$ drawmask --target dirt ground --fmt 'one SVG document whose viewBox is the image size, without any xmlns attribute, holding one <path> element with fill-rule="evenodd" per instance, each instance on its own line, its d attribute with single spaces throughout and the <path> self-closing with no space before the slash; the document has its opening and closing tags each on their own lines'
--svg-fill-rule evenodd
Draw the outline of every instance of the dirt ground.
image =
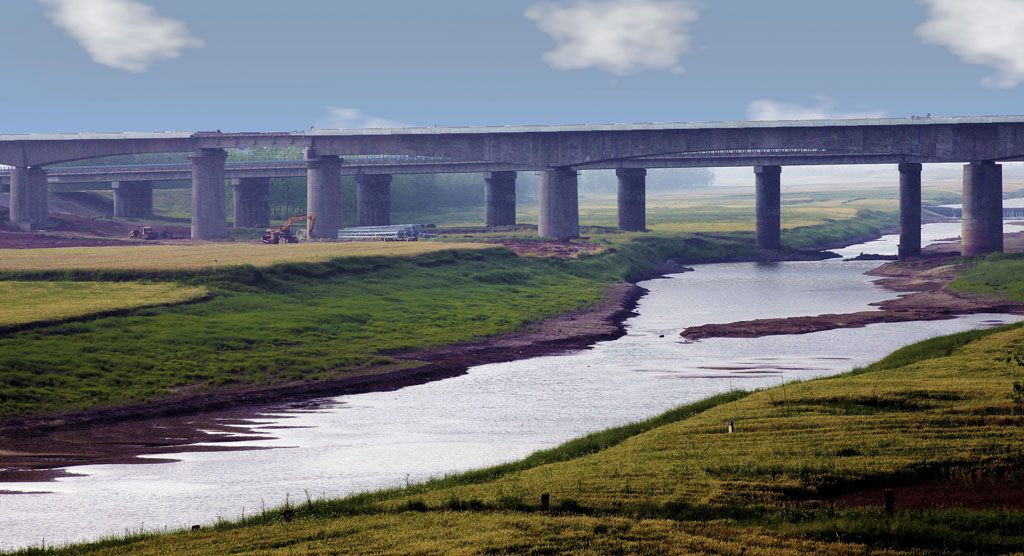
<svg viewBox="0 0 1024 556">
<path fill-rule="evenodd" d="M 502 245 L 519 255 L 554 257 L 566 259 L 573 258 L 582 253 L 593 253 L 600 249 L 598 245 L 590 243 L 552 240 L 548 241 L 540 240 L 496 239 L 486 239 L 485 243 Z"/>
<path fill-rule="evenodd" d="M 893 487 L 894 509 L 898 511 L 909 509 L 917 510 L 951 508 L 958 507 L 962 508 L 985 509 L 996 507 L 1017 510 L 1024 510 L 1024 484 L 983 482 L 968 484 L 959 484 L 948 482 L 924 482 L 919 484 Z M 832 504 L 838 506 L 882 508 L 885 504 L 885 489 L 879 488 L 846 493 L 828 500 Z"/>
<path fill-rule="evenodd" d="M 31 232 L 24 232 L 13 229 L 9 222 L 9 210 L 0 207 L 0 249 L 24 249 L 66 247 L 108 246 L 146 244 L 160 244 L 166 240 L 128 240 L 130 229 L 147 224 L 120 222 L 65 213 L 51 213 L 49 229 Z M 169 232 L 172 238 L 185 239 L 190 238 L 190 228 L 178 225 L 164 225 L 152 223 L 154 230 L 158 232 Z"/>
<path fill-rule="evenodd" d="M 885 288 L 906 294 L 895 299 L 874 303 L 881 309 L 853 313 L 752 320 L 717 324 L 709 324 L 687 328 L 679 335 L 689 340 L 716 337 L 742 337 L 747 338 L 783 334 L 801 334 L 839 328 L 855 328 L 877 323 L 949 319 L 958 315 L 983 312 L 1024 314 L 1024 304 L 986 296 L 950 292 L 945 288 L 955 277 L 954 257 L 959 256 L 959 243 L 931 245 L 925 249 L 922 258 L 909 264 L 886 264 L 867 273 L 880 278 L 876 282 Z M 1004 249 L 1008 252 L 1024 252 L 1024 232 L 1005 236 Z"/>
</svg>

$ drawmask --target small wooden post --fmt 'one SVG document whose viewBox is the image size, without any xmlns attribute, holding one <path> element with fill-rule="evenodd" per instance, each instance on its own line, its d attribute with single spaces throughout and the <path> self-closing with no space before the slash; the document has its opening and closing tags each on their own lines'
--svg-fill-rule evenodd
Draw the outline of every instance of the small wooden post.
<svg viewBox="0 0 1024 556">
<path fill-rule="evenodd" d="M 550 493 L 542 493 L 541 500 L 542 512 L 548 512 L 550 504 Z"/>
<path fill-rule="evenodd" d="M 884 491 L 885 511 L 888 516 L 893 516 L 895 507 L 894 500 L 894 489 L 885 489 Z"/>
</svg>

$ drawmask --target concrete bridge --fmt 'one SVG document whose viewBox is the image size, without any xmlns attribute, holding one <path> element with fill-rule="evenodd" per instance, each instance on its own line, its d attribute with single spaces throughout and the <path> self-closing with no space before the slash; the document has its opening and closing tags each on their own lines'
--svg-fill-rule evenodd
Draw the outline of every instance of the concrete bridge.
<svg viewBox="0 0 1024 556">
<path fill-rule="evenodd" d="M 42 226 L 47 219 L 46 194 L 48 164 L 116 155 L 164 152 L 190 152 L 193 199 L 192 235 L 198 239 L 213 239 L 227 235 L 224 190 L 226 149 L 252 147 L 304 147 L 308 210 L 317 211 L 320 237 L 333 237 L 340 224 L 340 178 L 345 167 L 356 176 L 360 226 L 389 222 L 390 176 L 403 170 L 397 163 L 379 171 L 354 168 L 362 157 L 407 157 L 430 166 L 431 172 L 485 172 L 487 226 L 515 223 L 514 187 L 517 170 L 540 171 L 540 213 L 538 225 L 540 236 L 573 237 L 579 232 L 577 174 L 588 169 L 615 169 L 619 180 L 619 228 L 638 231 L 645 228 L 645 177 L 647 168 L 753 166 L 756 194 L 757 246 L 768 249 L 779 246 L 780 185 L 782 165 L 898 164 L 901 205 L 901 256 L 913 255 L 920 251 L 920 191 L 922 163 L 964 163 L 964 200 L 963 247 L 965 255 L 1001 251 L 1002 174 L 999 162 L 1024 160 L 1024 116 L 702 123 L 330 130 L 272 133 L 185 132 L 33 135 L 0 135 L 0 164 L 11 165 L 11 221 L 24 229 Z M 236 200 L 261 197 L 262 186 L 240 187 Z"/>
</svg>

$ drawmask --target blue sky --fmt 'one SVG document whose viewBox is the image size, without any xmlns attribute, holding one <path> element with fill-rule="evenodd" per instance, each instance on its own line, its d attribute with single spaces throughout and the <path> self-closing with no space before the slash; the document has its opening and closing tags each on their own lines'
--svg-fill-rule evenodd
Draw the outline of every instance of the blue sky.
<svg viewBox="0 0 1024 556">
<path fill-rule="evenodd" d="M 432 126 L 728 120 L 822 117 L 1024 114 L 1024 0 L 863 0 L 859 2 L 710 0 L 478 1 L 461 0 L 353 2 L 334 0 L 7 0 L 4 5 L 0 43 L 3 65 L 0 90 L 0 133 L 99 131 L 215 130 L 242 131 L 397 125 Z"/>
</svg>

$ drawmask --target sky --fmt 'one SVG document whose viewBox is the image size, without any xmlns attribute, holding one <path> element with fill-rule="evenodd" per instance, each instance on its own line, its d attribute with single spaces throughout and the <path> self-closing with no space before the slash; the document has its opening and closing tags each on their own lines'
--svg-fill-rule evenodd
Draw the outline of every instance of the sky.
<svg viewBox="0 0 1024 556">
<path fill-rule="evenodd" d="M 191 130 L 282 131 L 323 128 L 657 122 L 945 115 L 1024 114 L 1024 0 L 862 0 L 858 2 L 824 2 L 820 0 L 581 0 L 525 1 L 437 0 L 433 1 L 259 0 L 3 0 L 0 16 L 0 133 Z"/>
</svg>

